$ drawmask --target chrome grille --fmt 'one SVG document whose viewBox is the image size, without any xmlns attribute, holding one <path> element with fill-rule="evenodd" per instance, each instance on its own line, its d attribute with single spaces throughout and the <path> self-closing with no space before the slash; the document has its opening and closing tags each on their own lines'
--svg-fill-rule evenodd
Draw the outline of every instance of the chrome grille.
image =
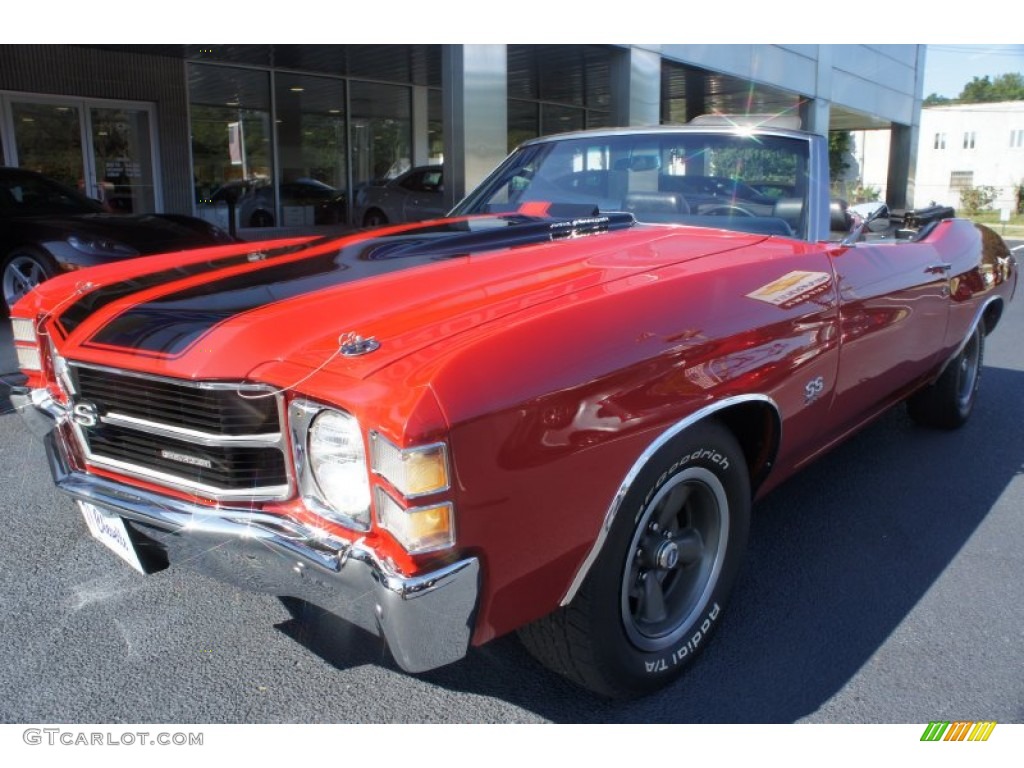
<svg viewBox="0 0 1024 768">
<path fill-rule="evenodd" d="M 139 377 L 102 369 L 73 366 L 76 389 L 85 400 L 102 405 L 105 410 L 142 420 L 174 425 L 178 427 L 221 435 L 254 435 L 279 432 L 278 403 L 275 397 L 242 397 L 235 387 L 209 388 L 191 383 Z"/>
<path fill-rule="evenodd" d="M 178 380 L 137 374 L 71 362 L 69 368 L 75 404 L 82 413 L 95 414 L 95 418 L 75 418 L 75 428 L 91 464 L 177 489 L 200 493 L 214 499 L 273 499 L 286 497 L 291 487 L 283 437 L 281 396 L 268 387 L 236 383 Z"/>
</svg>

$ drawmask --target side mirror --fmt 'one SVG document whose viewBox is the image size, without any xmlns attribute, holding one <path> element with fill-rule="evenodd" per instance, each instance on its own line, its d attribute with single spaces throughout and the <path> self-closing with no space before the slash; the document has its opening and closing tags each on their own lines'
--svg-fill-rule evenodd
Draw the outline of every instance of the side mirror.
<svg viewBox="0 0 1024 768">
<path fill-rule="evenodd" d="M 845 210 L 845 214 L 849 221 L 847 236 L 841 241 L 845 245 L 851 245 L 856 242 L 862 237 L 865 230 L 872 232 L 881 232 L 887 230 L 890 226 L 890 213 L 886 203 L 877 202 L 857 204 Z M 836 203 L 844 204 L 844 201 L 832 201 L 833 217 L 836 209 Z M 835 218 L 833 218 L 833 229 L 835 226 Z"/>
</svg>

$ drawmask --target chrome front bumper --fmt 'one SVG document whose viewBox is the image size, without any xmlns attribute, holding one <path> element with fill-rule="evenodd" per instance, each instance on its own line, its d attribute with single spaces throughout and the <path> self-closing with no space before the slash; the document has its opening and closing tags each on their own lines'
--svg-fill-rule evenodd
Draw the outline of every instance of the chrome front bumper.
<svg viewBox="0 0 1024 768">
<path fill-rule="evenodd" d="M 360 540 L 350 542 L 290 519 L 236 507 L 208 507 L 114 482 L 73 468 L 64 430 L 56 428 L 64 417 L 63 408 L 40 390 L 17 389 L 12 393 L 11 401 L 34 433 L 43 437 L 54 481 L 61 491 L 121 516 L 137 536 L 157 546 L 170 564 L 179 563 L 247 590 L 302 599 L 339 616 L 385 640 L 397 663 L 407 672 L 421 672 L 457 661 L 467 653 L 479 591 L 479 561 L 470 557 L 425 574 L 404 577 Z"/>
</svg>

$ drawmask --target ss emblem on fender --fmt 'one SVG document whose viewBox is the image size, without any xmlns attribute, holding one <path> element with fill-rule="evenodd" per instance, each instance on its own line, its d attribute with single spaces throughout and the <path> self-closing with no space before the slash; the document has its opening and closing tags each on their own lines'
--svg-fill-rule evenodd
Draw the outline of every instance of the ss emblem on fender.
<svg viewBox="0 0 1024 768">
<path fill-rule="evenodd" d="M 805 386 L 805 405 L 808 405 L 816 400 L 820 396 L 824 389 L 825 385 L 823 377 L 819 376 L 808 382 Z"/>
<path fill-rule="evenodd" d="M 99 413 L 95 404 L 83 401 L 75 403 L 72 410 L 72 420 L 80 426 L 89 428 L 95 426 L 99 420 Z"/>
</svg>

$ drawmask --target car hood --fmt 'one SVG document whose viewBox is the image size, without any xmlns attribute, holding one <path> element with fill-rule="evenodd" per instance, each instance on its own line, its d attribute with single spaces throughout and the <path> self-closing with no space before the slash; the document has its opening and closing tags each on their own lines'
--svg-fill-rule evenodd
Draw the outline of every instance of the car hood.
<svg viewBox="0 0 1024 768">
<path fill-rule="evenodd" d="M 31 229 L 37 239 L 64 239 L 71 235 L 86 239 L 112 240 L 131 247 L 141 254 L 146 255 L 211 244 L 216 241 L 202 221 L 185 217 L 151 214 L 126 215 L 121 214 L 96 213 L 75 215 L 45 215 L 15 219 L 9 226 Z"/>
<path fill-rule="evenodd" d="M 468 228 L 465 220 L 427 223 L 365 232 L 341 239 L 308 239 L 206 249 L 172 259 L 162 256 L 134 260 L 48 281 L 35 292 L 36 311 L 53 315 L 52 331 L 62 355 L 70 359 L 176 377 L 203 379 L 244 379 L 275 361 L 312 370 L 327 369 L 361 379 L 418 351 L 485 327 L 499 328 L 517 317 L 555 306 L 583 290 L 611 284 L 679 262 L 754 244 L 765 236 L 724 231 L 635 225 L 630 216 L 612 214 L 593 225 L 518 217 L 473 217 L 474 227 L 487 223 L 482 231 Z M 373 345 L 344 347 L 356 337 L 373 340 Z"/>
</svg>

